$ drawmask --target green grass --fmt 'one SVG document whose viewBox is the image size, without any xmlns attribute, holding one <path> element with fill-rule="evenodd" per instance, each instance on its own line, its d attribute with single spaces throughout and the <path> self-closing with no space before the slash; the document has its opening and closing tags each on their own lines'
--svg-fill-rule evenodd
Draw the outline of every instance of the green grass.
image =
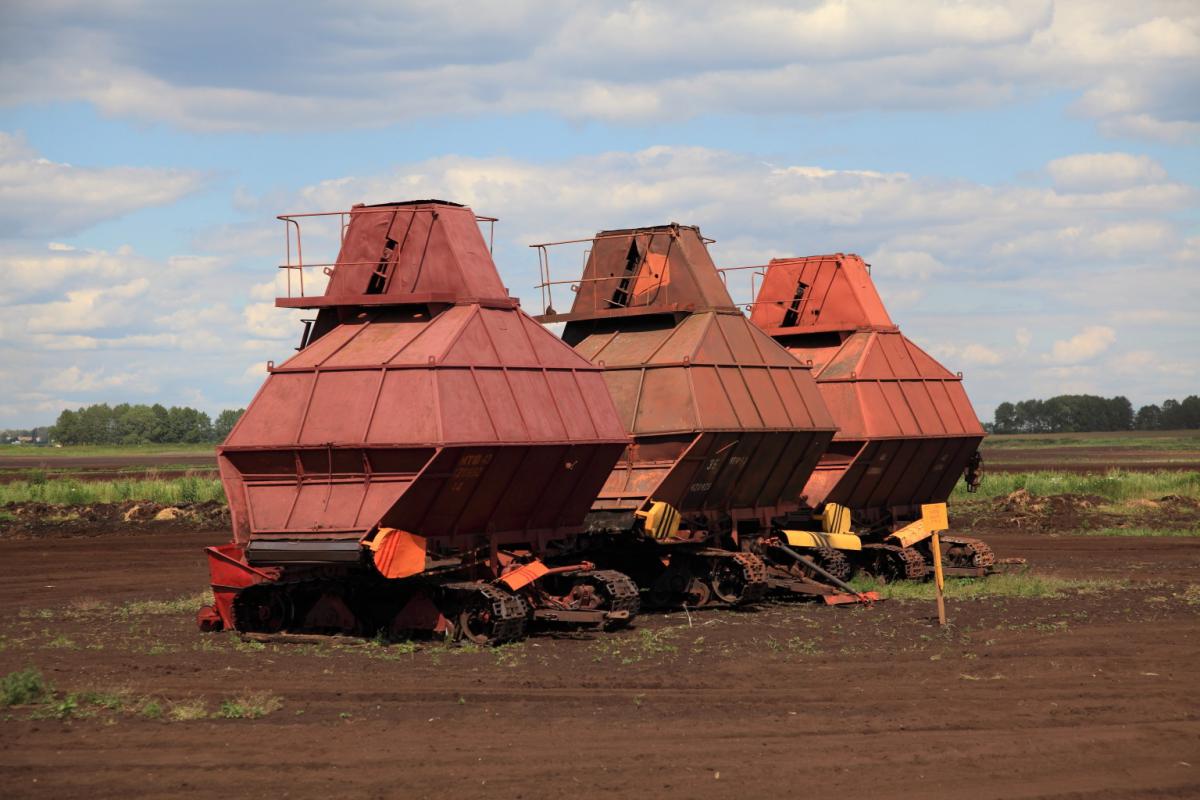
<svg viewBox="0 0 1200 800">
<path fill-rule="evenodd" d="M 17 481 L 0 485 L 0 505 L 8 503 L 36 502 L 62 506 L 73 506 L 130 501 L 145 501 L 168 505 L 225 499 L 220 479 L 187 476 L 178 478 L 145 480 L 80 481 L 72 479 L 45 481 Z"/>
<path fill-rule="evenodd" d="M 950 600 L 972 600 L 999 597 L 1022 598 L 1059 598 L 1071 593 L 1093 593 L 1122 588 L 1124 582 L 1113 580 L 1077 580 L 1025 573 L 1002 573 L 983 579 L 946 579 L 945 584 L 945 597 Z M 910 582 L 882 583 L 866 578 L 856 578 L 850 582 L 858 591 L 877 591 L 882 599 L 895 600 L 932 601 L 936 599 L 936 590 L 932 581 L 919 583 Z"/>
<path fill-rule="evenodd" d="M 75 445 L 59 447 L 40 447 L 25 445 L 0 444 L 0 457 L 28 457 L 32 459 L 45 459 L 71 457 L 140 455 L 167 455 L 171 454 L 188 455 L 214 453 L 215 443 L 201 444 L 156 444 L 134 445 Z"/>
<path fill-rule="evenodd" d="M 163 616 L 179 614 L 194 614 L 203 606 L 213 603 L 213 597 L 210 589 L 203 592 L 185 595 L 169 600 L 155 600 L 133 601 L 127 603 L 117 609 L 117 614 L 123 618 L 146 616 Z"/>
<path fill-rule="evenodd" d="M 657 630 L 642 628 L 637 631 L 635 635 L 601 637 L 593 644 L 596 654 L 593 660 L 600 661 L 605 657 L 612 658 L 623 664 L 630 664 L 651 659 L 672 656 L 678 653 L 679 647 L 672 641 L 680 631 L 675 628 L 665 628 Z"/>
<path fill-rule="evenodd" d="M 6 707 L 32 704 L 40 702 L 52 696 L 52 689 L 44 680 L 41 674 L 36 668 L 29 667 L 23 670 L 13 672 L 0 679 L 0 706 Z"/>
<path fill-rule="evenodd" d="M 1162 450 L 1166 451 L 1200 449 L 1200 430 L 1179 430 L 1175 431 L 1141 431 L 1047 434 L 1003 434 L 987 436 L 983 446 L 985 450 L 1054 448 L 1069 447 L 1094 447 Z"/>
<path fill-rule="evenodd" d="M 228 719 L 257 719 L 279 710 L 284 705 L 281 697 L 265 692 L 257 692 L 244 694 L 237 697 L 225 700 L 221 703 L 216 716 Z"/>
<path fill-rule="evenodd" d="M 139 716 L 146 719 L 182 722 L 213 718 L 254 720 L 282 709 L 283 698 L 268 692 L 249 692 L 224 700 L 215 713 L 210 713 L 205 699 L 193 697 L 175 700 L 163 697 L 135 695 L 130 689 L 124 688 L 58 693 L 47 683 L 36 668 L 29 667 L 0 678 L 0 708 L 28 707 L 30 719 L 54 719 L 85 718 L 103 714 L 112 719 L 113 715 Z"/>
<path fill-rule="evenodd" d="M 101 468 L 105 473 L 116 473 L 120 475 L 146 475 L 151 478 L 161 476 L 169 478 L 182 476 L 178 474 L 212 472 L 217 469 L 215 462 L 211 468 L 201 465 L 181 463 L 163 464 L 138 464 L 105 466 Z M 48 480 L 77 475 L 88 477 L 89 469 L 71 465 L 59 466 L 46 466 L 40 465 L 36 467 L 10 467 L 0 468 L 0 476 L 13 480 L 23 480 L 33 483 L 43 483 Z"/>
<path fill-rule="evenodd" d="M 1134 527 L 1132 528 L 1122 528 L 1082 529 L 1074 532 L 1082 535 L 1119 537 L 1158 537 L 1179 538 L 1200 537 L 1200 529 L 1163 529 Z"/>
<path fill-rule="evenodd" d="M 955 488 L 951 498 L 955 500 L 983 499 L 1007 495 L 1019 489 L 1024 489 L 1037 496 L 1068 494 L 1096 495 L 1112 501 L 1126 501 L 1142 499 L 1157 499 L 1167 495 L 1179 495 L 1192 498 L 1200 498 L 1200 471 L 1164 471 L 1142 472 L 1114 469 L 1102 474 L 1081 474 L 1053 471 L 1041 471 L 1021 473 L 987 473 L 978 492 L 970 495 L 961 481 Z"/>
</svg>

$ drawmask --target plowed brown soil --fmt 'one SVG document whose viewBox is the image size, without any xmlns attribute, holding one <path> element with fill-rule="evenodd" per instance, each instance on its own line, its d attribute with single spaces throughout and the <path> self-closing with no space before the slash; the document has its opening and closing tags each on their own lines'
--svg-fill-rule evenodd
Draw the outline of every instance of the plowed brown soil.
<svg viewBox="0 0 1200 800">
<path fill-rule="evenodd" d="M 30 470 L 40 470 L 46 480 L 72 479 L 82 481 L 97 481 L 179 477 L 185 475 L 209 478 L 217 477 L 215 452 L 202 453 L 150 454 L 143 453 L 113 454 L 89 456 L 68 456 L 40 455 L 34 448 L 29 454 L 13 455 L 0 455 L 0 484 L 29 479 Z"/>
<path fill-rule="evenodd" d="M 1050 470 L 1077 473 L 1103 473 L 1115 468 L 1130 471 L 1194 471 L 1200 469 L 1200 450 L 1169 450 L 1115 446 L 1019 447 L 988 448 L 985 442 L 983 453 L 986 469 L 992 472 L 1006 473 Z"/>
<path fill-rule="evenodd" d="M 0 709 L 0 782 L 5 797 L 632 797 L 1111 798 L 1200 796 L 1200 625 L 1200 543 L 1189 539 L 1126 539 L 1008 535 L 990 539 L 1000 556 L 1023 555 L 1043 575 L 1130 579 L 1126 586 L 1054 599 L 1002 598 L 951 603 L 953 627 L 943 632 L 929 623 L 930 604 L 892 601 L 867 608 L 797 606 L 641 617 L 635 629 L 616 634 L 538 638 L 494 651 L 429 644 L 419 646 L 246 644 L 227 634 L 198 634 L 185 603 L 154 608 L 136 602 L 194 594 L 207 583 L 201 545 L 223 541 L 227 534 L 144 529 L 126 536 L 0 540 L 0 674 L 35 665 L 60 692 L 128 690 L 124 705 L 32 720 L 29 707 Z M 283 705 L 259 720 L 212 718 L 223 702 L 247 692 L 269 692 Z M 174 722 L 170 713 L 201 700 L 209 718 Z"/>
</svg>

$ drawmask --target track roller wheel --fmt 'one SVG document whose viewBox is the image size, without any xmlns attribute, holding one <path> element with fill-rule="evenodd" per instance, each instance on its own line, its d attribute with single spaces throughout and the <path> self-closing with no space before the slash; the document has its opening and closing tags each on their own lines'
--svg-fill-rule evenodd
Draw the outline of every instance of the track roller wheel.
<svg viewBox="0 0 1200 800">
<path fill-rule="evenodd" d="M 848 582 L 854 573 L 853 565 L 844 553 L 833 548 L 821 546 L 812 551 L 811 556 L 817 565 L 840 580 Z"/>
<path fill-rule="evenodd" d="M 923 556 L 913 548 L 882 544 L 868 544 L 863 547 L 863 554 L 868 560 L 867 566 L 870 572 L 877 577 L 889 582 L 905 580 L 914 581 L 924 581 L 928 574 L 928 566 Z"/>
<path fill-rule="evenodd" d="M 261 583 L 246 587 L 235 596 L 233 604 L 234 628 L 240 632 L 276 633 L 282 631 L 294 622 L 294 605 L 286 587 L 269 583 Z"/>
<path fill-rule="evenodd" d="M 481 583 L 451 584 L 444 587 L 454 595 L 455 612 L 450 617 L 453 624 L 452 638 L 483 646 L 494 646 L 523 638 L 530 609 L 523 598 L 492 585 Z"/>
<path fill-rule="evenodd" d="M 759 557 L 748 553 L 725 553 L 713 558 L 709 580 L 713 593 L 720 601 L 733 605 L 748 603 L 760 599 L 766 592 L 766 566 Z"/>
<path fill-rule="evenodd" d="M 613 630 L 627 625 L 640 610 L 641 603 L 639 590 L 633 580 L 623 573 L 615 570 L 595 570 L 578 576 L 578 581 L 590 587 L 599 601 L 595 608 L 606 611 L 628 611 L 628 618 L 612 620 L 605 625 L 606 630 Z"/>
<path fill-rule="evenodd" d="M 995 563 L 995 555 L 989 546 L 981 540 L 973 538 L 943 535 L 940 540 L 948 546 L 944 555 L 947 566 L 978 569 L 992 567 Z"/>
</svg>

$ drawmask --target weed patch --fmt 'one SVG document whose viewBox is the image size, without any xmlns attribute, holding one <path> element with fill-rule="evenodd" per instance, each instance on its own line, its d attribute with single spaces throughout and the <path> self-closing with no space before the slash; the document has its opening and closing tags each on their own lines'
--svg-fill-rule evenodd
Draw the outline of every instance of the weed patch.
<svg viewBox="0 0 1200 800">
<path fill-rule="evenodd" d="M 225 700 L 220 705 L 216 716 L 228 719 L 257 719 L 279 710 L 283 705 L 282 697 L 264 692 L 242 694 L 238 697 Z"/>
<path fill-rule="evenodd" d="M 989 473 L 976 494 L 969 494 L 963 481 L 956 485 L 951 500 L 982 499 L 1005 496 L 1022 489 L 1036 496 L 1071 494 L 1097 496 L 1116 502 L 1144 499 L 1155 499 L 1170 495 L 1200 499 L 1200 471 L 1154 471 L 1142 472 L 1114 469 L 1101 474 L 1081 474 L 1053 471 L 1041 471 L 1018 473 Z"/>
<path fill-rule="evenodd" d="M 945 597 L 951 600 L 972 600 L 996 597 L 1029 598 L 1058 598 L 1070 593 L 1094 593 L 1124 588 L 1125 582 L 1116 580 L 1075 580 L 1025 573 L 1004 573 L 981 579 L 960 578 L 945 580 Z M 894 600 L 933 601 L 937 597 L 933 582 L 916 583 L 910 582 L 884 583 L 861 577 L 850 582 L 858 591 L 877 591 L 883 599 Z"/>
<path fill-rule="evenodd" d="M 1111 527 L 1091 530 L 1083 529 L 1076 532 L 1083 535 L 1100 536 L 1123 537 L 1143 537 L 1154 538 L 1158 537 L 1177 538 L 1200 537 L 1200 529 L 1165 529 L 1134 527 L 1128 528 Z"/>
<path fill-rule="evenodd" d="M 52 695 L 52 690 L 44 680 L 41 674 L 36 668 L 30 667 L 10 673 L 0 680 L 0 704 L 6 707 L 31 704 L 40 702 Z"/>
<path fill-rule="evenodd" d="M 121 479 L 101 481 L 83 481 L 67 478 L 56 480 L 19 480 L 0 485 L 0 505 L 11 503 L 38 503 L 66 507 L 130 501 L 145 501 L 167 506 L 214 501 L 224 502 L 224 493 L 220 479 L 186 475 L 168 479 Z"/>
</svg>

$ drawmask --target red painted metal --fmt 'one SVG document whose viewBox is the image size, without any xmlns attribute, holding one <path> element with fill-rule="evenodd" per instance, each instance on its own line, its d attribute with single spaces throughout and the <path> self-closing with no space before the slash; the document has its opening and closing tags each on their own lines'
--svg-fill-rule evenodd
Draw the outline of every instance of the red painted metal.
<svg viewBox="0 0 1200 800">
<path fill-rule="evenodd" d="M 232 514 L 235 542 L 240 548 L 267 548 L 307 563 L 320 562 L 324 547 L 337 562 L 356 557 L 353 544 L 383 525 L 425 537 L 431 555 L 491 550 L 516 543 L 538 551 L 554 540 L 574 535 L 628 441 L 598 369 L 521 311 L 503 286 L 472 210 L 450 202 L 423 201 L 355 207 L 347 213 L 340 252 L 323 296 L 279 298 L 276 305 L 319 310 L 300 353 L 275 367 L 217 455 Z"/>
<path fill-rule="evenodd" d="M 771 260 L 751 312 L 751 321 L 803 361 L 811 361 L 818 386 L 840 429 L 802 493 L 813 508 L 829 501 L 854 509 L 890 509 L 946 500 L 985 434 L 964 390 L 961 374 L 952 373 L 903 335 L 890 318 L 873 283 L 867 265 L 857 256 L 839 254 Z"/>
<path fill-rule="evenodd" d="M 697 227 L 673 225 L 600 232 L 594 239 L 570 313 L 541 315 L 542 322 L 566 322 L 563 338 L 581 354 L 604 368 L 604 377 L 625 427 L 635 439 L 593 504 L 598 511 L 642 508 L 647 500 L 664 501 L 685 514 L 766 521 L 798 506 L 796 499 L 836 429 L 806 365 L 800 363 L 746 320 L 729 296 Z M 549 285 L 548 262 L 544 260 L 543 280 Z"/>
<path fill-rule="evenodd" d="M 246 564 L 242 550 L 236 543 L 207 548 L 211 584 L 214 597 L 214 609 L 227 627 L 232 617 L 232 609 L 234 597 L 242 588 L 262 582 L 274 580 L 279 577 L 279 571 L 275 569 L 257 569 Z M 207 608 L 202 610 L 198 621 L 209 630 L 219 629 L 210 618 L 203 616 Z"/>
</svg>

